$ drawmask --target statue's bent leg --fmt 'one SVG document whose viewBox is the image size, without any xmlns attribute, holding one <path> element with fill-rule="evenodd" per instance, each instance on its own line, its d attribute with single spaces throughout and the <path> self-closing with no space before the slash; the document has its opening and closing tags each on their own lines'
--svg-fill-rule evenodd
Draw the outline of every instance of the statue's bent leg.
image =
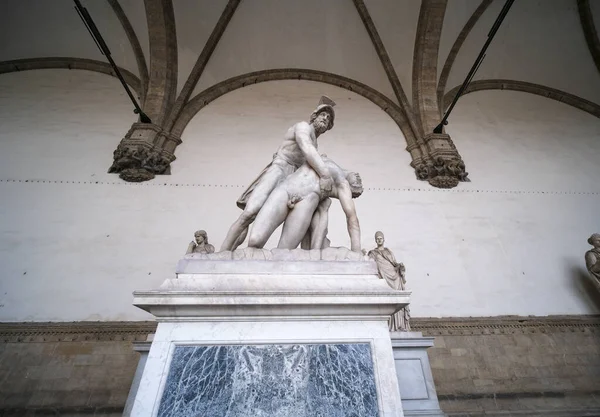
<svg viewBox="0 0 600 417">
<path fill-rule="evenodd" d="M 246 238 L 248 233 L 249 227 L 250 226 L 246 226 L 242 231 L 241 233 L 235 241 L 233 245 L 233 248 L 234 250 L 242 244 Z"/>
<path fill-rule="evenodd" d="M 284 222 L 289 212 L 288 203 L 288 192 L 284 189 L 280 187 L 272 191 L 269 197 L 260 210 L 254 222 L 249 238 L 248 247 L 261 248 L 265 245 L 269 238 L 279 225 Z"/>
<path fill-rule="evenodd" d="M 316 210 L 311 222 L 311 227 L 312 231 L 311 236 L 311 249 L 322 249 L 324 245 L 324 241 L 327 235 L 328 229 L 328 211 L 331 204 L 331 198 L 326 198 L 320 202 Z"/>
<path fill-rule="evenodd" d="M 283 169 L 277 165 L 271 165 L 264 173 L 261 177 L 259 182 L 250 195 L 243 212 L 233 224 L 230 228 L 221 247 L 221 251 L 234 250 L 243 242 L 247 234 L 249 225 L 253 222 L 271 192 L 285 175 Z"/>
<path fill-rule="evenodd" d="M 281 237 L 279 241 L 278 248 L 287 249 L 295 249 L 299 244 L 305 235 L 310 225 L 313 214 L 319 203 L 320 196 L 315 193 L 311 193 L 295 205 L 294 209 L 290 212 L 285 221 L 282 232 Z"/>
<path fill-rule="evenodd" d="M 254 219 L 256 217 L 256 213 L 253 213 L 249 210 L 245 209 L 235 222 L 232 225 L 229 230 L 221 247 L 220 251 L 234 250 L 242 243 L 245 238 L 250 224 Z"/>
</svg>

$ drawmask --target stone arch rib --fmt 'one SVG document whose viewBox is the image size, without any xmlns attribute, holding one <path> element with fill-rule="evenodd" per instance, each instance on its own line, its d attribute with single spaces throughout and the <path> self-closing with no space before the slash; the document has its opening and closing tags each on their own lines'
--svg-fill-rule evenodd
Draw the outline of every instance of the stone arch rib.
<svg viewBox="0 0 600 417">
<path fill-rule="evenodd" d="M 582 27 L 589 50 L 592 56 L 597 69 L 600 73 L 600 43 L 593 19 L 590 7 L 589 0 L 577 0 L 579 14 Z"/>
<path fill-rule="evenodd" d="M 148 88 L 149 76 L 145 57 L 138 38 L 128 18 L 117 0 L 107 0 L 115 13 L 123 28 L 128 38 L 135 57 L 141 83 L 141 90 L 140 94 L 142 97 L 141 101 L 143 106 L 143 98 Z"/>
<path fill-rule="evenodd" d="M 182 88 L 180 93 L 175 102 L 164 125 L 165 130 L 170 130 L 185 105 L 188 101 L 206 66 L 216 47 L 241 1 L 242 0 L 229 0 L 210 36 L 206 42 L 201 53 L 198 58 L 194 66 Z"/>
<path fill-rule="evenodd" d="M 171 0 L 144 0 L 149 35 L 150 55 L 150 64 L 149 83 L 144 104 L 144 112 L 152 119 L 153 124 L 162 128 L 168 110 L 170 110 L 174 102 L 177 88 L 178 58 L 177 40 L 173 5 Z"/>
<path fill-rule="evenodd" d="M 46 57 L 42 58 L 34 58 L 14 60 L 0 62 L 0 74 L 30 70 L 45 69 L 59 69 L 84 70 L 102 73 L 116 77 L 116 76 L 110 64 L 95 60 L 79 58 L 65 57 Z M 124 79 L 127 83 L 139 96 L 142 92 L 142 85 L 140 79 L 128 70 L 119 67 Z"/>
<path fill-rule="evenodd" d="M 439 104 L 437 100 L 437 63 L 442 27 L 448 0 L 422 0 L 417 27 L 413 59 L 413 68 L 412 75 L 413 85 L 412 89 L 413 97 L 413 110 L 419 123 L 420 131 L 423 136 L 432 131 L 439 121 Z"/>
<path fill-rule="evenodd" d="M 448 55 L 445 62 L 439 78 L 437 90 L 438 101 L 441 105 L 443 99 L 446 86 L 453 64 L 464 42 L 475 25 L 481 16 L 489 6 L 493 0 L 483 0 L 471 16 L 459 34 Z"/>
<path fill-rule="evenodd" d="M 363 0 L 353 0 L 356 9 L 365 27 L 389 81 L 400 106 L 407 116 L 408 120 L 415 135 L 419 134 L 419 130 L 414 119 L 411 106 L 407 98 L 403 88 L 384 45 L 379 35 L 376 27 Z"/>
<path fill-rule="evenodd" d="M 263 82 L 279 80 L 302 80 L 320 82 L 346 89 L 366 98 L 382 109 L 394 120 L 401 130 L 409 146 L 415 143 L 415 137 L 405 114 L 399 106 L 381 93 L 366 85 L 354 80 L 334 74 L 320 71 L 304 69 L 275 69 L 249 73 L 228 79 L 209 88 L 200 93 L 190 100 L 182 110 L 179 117 L 174 124 L 171 134 L 179 138 L 186 126 L 201 109 L 216 99 L 232 91 L 250 85 Z"/>
<path fill-rule="evenodd" d="M 600 118 L 600 105 L 566 92 L 538 84 L 521 81 L 500 79 L 490 79 L 486 80 L 481 80 L 473 81 L 462 95 L 478 91 L 489 90 L 507 90 L 524 92 L 541 96 L 564 103 Z M 444 95 L 444 108 L 448 107 L 461 86 L 457 86 Z"/>
</svg>

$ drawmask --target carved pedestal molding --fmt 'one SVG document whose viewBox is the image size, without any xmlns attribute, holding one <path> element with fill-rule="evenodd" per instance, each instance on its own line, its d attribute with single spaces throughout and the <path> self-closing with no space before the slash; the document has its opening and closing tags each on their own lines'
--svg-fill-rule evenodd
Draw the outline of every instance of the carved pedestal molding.
<svg viewBox="0 0 600 417">
<path fill-rule="evenodd" d="M 170 174 L 170 163 L 175 160 L 174 149 L 182 141 L 178 138 L 165 132 L 158 126 L 154 124 L 134 123 L 113 154 L 113 163 L 109 169 L 108 173 L 119 173 L 122 179 L 129 182 L 139 182 L 153 179 L 156 174 Z"/>
</svg>

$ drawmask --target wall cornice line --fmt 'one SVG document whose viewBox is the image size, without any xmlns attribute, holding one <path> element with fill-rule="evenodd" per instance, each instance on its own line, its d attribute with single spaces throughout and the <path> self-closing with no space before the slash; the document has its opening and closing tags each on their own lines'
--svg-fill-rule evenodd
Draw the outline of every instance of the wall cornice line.
<svg viewBox="0 0 600 417">
<path fill-rule="evenodd" d="M 577 332 L 600 332 L 600 315 L 584 315 L 580 316 L 553 316 L 535 317 L 510 316 L 455 318 L 411 318 L 411 328 L 416 331 L 420 331 L 429 336 L 440 336 L 449 335 L 454 336 L 500 334 L 558 333 Z"/>
<path fill-rule="evenodd" d="M 148 334 L 155 332 L 157 324 L 151 321 L 135 322 L 87 322 L 42 322 L 0 323 L 0 343 L 52 342 L 91 341 L 145 341 Z"/>
<path fill-rule="evenodd" d="M 453 318 L 435 318 L 417 317 L 411 318 L 411 326 L 414 331 L 420 331 L 429 336 L 442 336 L 449 335 L 456 336 L 498 334 L 566 333 L 575 332 L 600 332 L 600 315 L 583 315 L 579 316 L 555 316 L 533 317 L 512 316 Z M 84 321 L 82 322 L 20 322 L 0 323 L 0 343 L 24 343 L 86 341 L 145 341 L 148 334 L 155 332 L 157 326 L 156 322 L 148 321 L 92 322 Z"/>
</svg>

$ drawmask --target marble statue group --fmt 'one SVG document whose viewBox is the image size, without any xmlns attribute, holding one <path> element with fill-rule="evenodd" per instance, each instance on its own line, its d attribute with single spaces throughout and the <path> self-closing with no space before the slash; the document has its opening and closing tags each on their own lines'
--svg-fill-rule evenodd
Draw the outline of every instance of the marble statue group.
<svg viewBox="0 0 600 417">
<path fill-rule="evenodd" d="M 345 171 L 334 162 L 318 152 L 318 138 L 329 130 L 333 128 L 335 119 L 334 102 L 324 95 L 307 122 L 300 122 L 290 127 L 284 136 L 284 140 L 274 155 L 273 159 L 250 185 L 236 203 L 243 211 L 230 228 L 221 247 L 221 251 L 235 250 L 246 238 L 250 224 L 254 223 L 249 238 L 248 247 L 262 248 L 276 228 L 283 224 L 282 234 L 277 247 L 281 249 L 294 249 L 304 240 L 309 249 L 321 249 L 326 241 L 327 215 L 331 197 L 339 200 L 347 217 L 352 250 L 360 252 L 360 229 L 352 197 L 359 197 L 362 192 L 362 183 L 358 174 Z M 305 239 L 309 232 L 311 237 Z"/>
<path fill-rule="evenodd" d="M 362 179 L 358 173 L 341 167 L 328 157 L 318 152 L 318 138 L 333 128 L 335 118 L 334 101 L 323 95 L 318 105 L 311 115 L 308 122 L 299 122 L 288 129 L 281 144 L 270 162 L 237 200 L 237 206 L 243 211 L 229 229 L 219 252 L 234 251 L 248 238 L 248 247 L 261 249 L 279 226 L 283 225 L 277 248 L 294 250 L 299 246 L 303 249 L 324 249 L 329 247 L 328 230 L 328 212 L 333 200 L 337 198 L 346 217 L 351 251 L 366 254 L 361 248 L 361 231 L 353 199 L 359 197 L 363 192 Z M 376 247 L 368 252 L 368 256 L 376 262 L 380 278 L 385 279 L 389 286 L 397 290 L 405 290 L 405 269 L 403 264 L 397 262 L 392 252 L 384 246 L 384 234 L 378 231 L 375 236 Z M 207 232 L 200 230 L 195 233 L 195 240 L 189 243 L 187 254 L 210 254 L 216 250 L 208 242 Z M 409 331 L 409 311 L 407 307 L 392 316 L 389 330 Z"/>
</svg>

